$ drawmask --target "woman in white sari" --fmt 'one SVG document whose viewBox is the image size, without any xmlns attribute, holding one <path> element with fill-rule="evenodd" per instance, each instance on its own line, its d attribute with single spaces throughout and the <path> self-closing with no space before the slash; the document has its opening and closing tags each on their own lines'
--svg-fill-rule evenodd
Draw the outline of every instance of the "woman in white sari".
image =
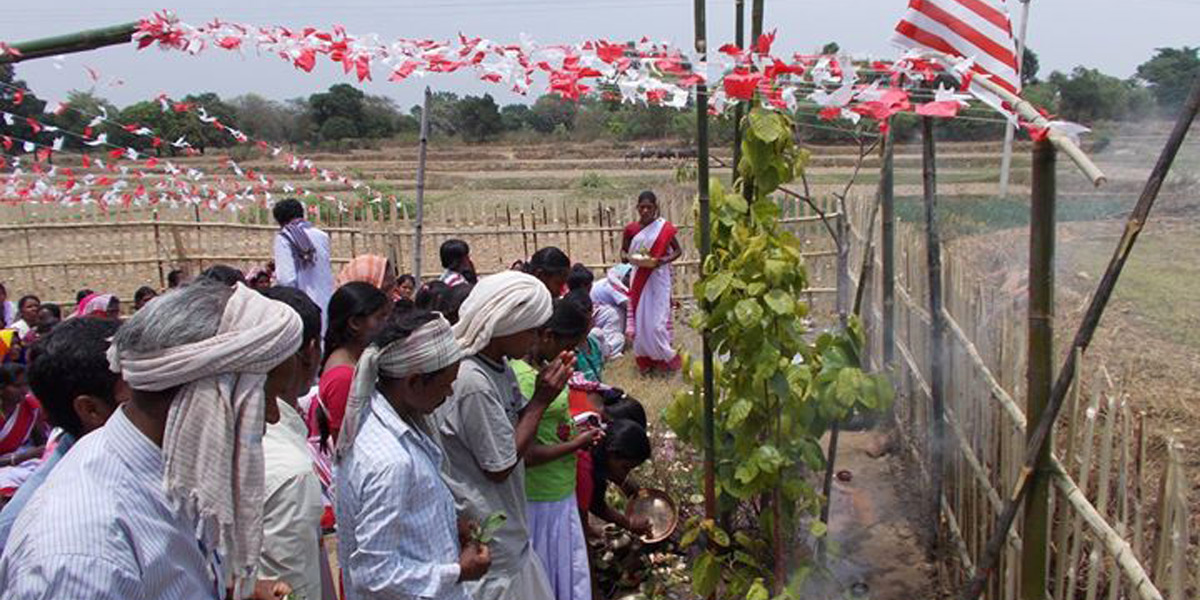
<svg viewBox="0 0 1200 600">
<path fill-rule="evenodd" d="M 656 195 L 647 190 L 639 196 L 637 206 L 639 220 L 626 225 L 622 246 L 622 258 L 635 266 L 629 293 L 629 305 L 634 354 L 640 371 L 644 374 L 654 371 L 668 372 L 680 369 L 680 359 L 672 345 L 671 289 L 672 285 L 670 264 L 679 258 L 682 252 L 676 236 L 676 227 L 660 216 Z"/>
</svg>

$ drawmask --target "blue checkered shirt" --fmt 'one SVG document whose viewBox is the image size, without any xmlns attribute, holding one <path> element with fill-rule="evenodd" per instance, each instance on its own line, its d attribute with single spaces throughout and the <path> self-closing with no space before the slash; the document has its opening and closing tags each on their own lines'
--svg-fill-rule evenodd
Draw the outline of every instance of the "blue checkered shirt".
<svg viewBox="0 0 1200 600">
<path fill-rule="evenodd" d="M 453 496 L 441 477 L 442 451 L 429 436 L 401 419 L 383 396 L 377 392 L 373 398 L 352 446 L 336 467 L 336 504 L 339 560 L 342 566 L 347 600 L 418 599 L 468 600 L 465 590 L 458 582 L 460 549 L 457 531 L 457 515 Z"/>
</svg>

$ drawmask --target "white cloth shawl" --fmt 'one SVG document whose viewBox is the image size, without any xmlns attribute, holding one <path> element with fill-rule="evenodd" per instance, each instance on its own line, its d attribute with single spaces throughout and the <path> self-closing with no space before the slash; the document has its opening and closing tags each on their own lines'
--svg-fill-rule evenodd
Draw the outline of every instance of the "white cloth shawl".
<svg viewBox="0 0 1200 600">
<path fill-rule="evenodd" d="M 507 271 L 481 278 L 459 309 L 459 321 L 454 327 L 454 333 L 465 354 L 471 356 L 483 350 L 494 337 L 500 337 L 539 327 L 550 319 L 552 312 L 552 298 L 544 283 L 531 275 L 514 271 Z"/>
<path fill-rule="evenodd" d="M 438 313 L 436 318 L 419 327 L 406 337 L 395 341 L 381 348 L 373 344 L 364 351 L 357 364 L 337 444 L 336 455 L 339 460 L 352 445 L 377 386 L 380 374 L 393 378 L 402 378 L 412 374 L 434 373 L 461 360 L 462 352 L 455 340 L 449 322 Z"/>
<path fill-rule="evenodd" d="M 124 352 L 114 344 L 108 351 L 109 364 L 133 389 L 155 392 L 179 387 L 169 409 L 163 440 L 164 478 L 167 498 L 197 520 L 202 532 L 215 532 L 218 549 L 237 587 L 247 583 L 253 585 L 253 575 L 261 553 L 264 470 L 261 440 L 264 428 L 265 393 L 264 386 L 268 372 L 299 350 L 302 334 L 302 320 L 293 309 L 238 284 L 227 304 L 215 337 L 153 353 Z"/>
</svg>

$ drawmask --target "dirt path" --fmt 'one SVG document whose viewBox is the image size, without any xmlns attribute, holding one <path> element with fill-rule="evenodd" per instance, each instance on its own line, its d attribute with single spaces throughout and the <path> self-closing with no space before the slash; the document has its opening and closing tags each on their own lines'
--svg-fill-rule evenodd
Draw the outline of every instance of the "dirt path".
<svg viewBox="0 0 1200 600">
<path fill-rule="evenodd" d="M 910 496 L 917 492 L 900 459 L 894 453 L 872 458 L 881 441 L 878 433 L 843 433 L 840 439 L 836 470 L 848 472 L 849 481 L 835 479 L 832 496 L 829 536 L 830 569 L 840 588 L 818 590 L 810 597 L 866 598 L 881 600 L 935 599 L 945 596 L 937 585 L 936 566 L 927 561 L 920 533 L 924 528 L 919 517 L 923 507 Z"/>
</svg>

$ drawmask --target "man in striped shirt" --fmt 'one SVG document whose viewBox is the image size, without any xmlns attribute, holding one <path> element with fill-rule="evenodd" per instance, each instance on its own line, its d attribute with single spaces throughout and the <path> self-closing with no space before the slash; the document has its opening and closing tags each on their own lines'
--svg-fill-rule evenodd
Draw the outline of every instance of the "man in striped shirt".
<svg viewBox="0 0 1200 600">
<path fill-rule="evenodd" d="M 145 307 L 118 330 L 108 354 L 109 361 L 133 391 L 131 400 L 118 409 L 103 427 L 79 440 L 19 515 L 0 563 L 0 587 L 6 600 L 81 598 L 105 600 L 226 598 L 231 583 L 235 597 L 282 598 L 291 588 L 254 585 L 262 532 L 262 434 L 265 394 L 275 394 L 294 383 L 302 327 L 300 317 L 286 305 L 270 300 L 240 284 L 233 287 L 202 280 L 165 295 Z"/>
<path fill-rule="evenodd" d="M 491 561 L 488 546 L 462 537 L 453 495 L 439 472 L 444 456 L 431 436 L 425 419 L 450 395 L 462 355 L 447 321 L 435 312 L 410 311 L 386 326 L 360 360 L 343 430 L 339 438 L 337 467 L 339 547 L 347 600 L 422 599 L 468 600 L 462 582 L 480 579 L 489 569 Z"/>
</svg>

